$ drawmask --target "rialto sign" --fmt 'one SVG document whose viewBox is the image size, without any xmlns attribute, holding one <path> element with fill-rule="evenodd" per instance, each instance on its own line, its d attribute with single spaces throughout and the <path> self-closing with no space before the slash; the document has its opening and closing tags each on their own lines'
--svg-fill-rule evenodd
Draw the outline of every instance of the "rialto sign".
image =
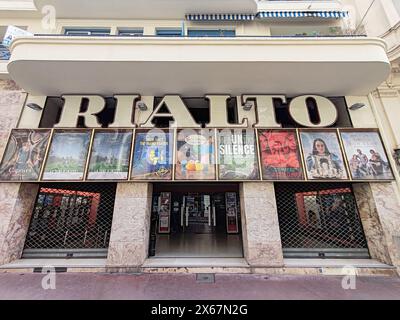
<svg viewBox="0 0 400 320">
<path fill-rule="evenodd" d="M 207 128 L 278 128 L 282 126 L 277 121 L 274 105 L 274 101 L 279 100 L 283 103 L 288 103 L 285 95 L 245 95 L 234 97 L 227 95 L 207 95 L 203 98 L 208 101 L 209 121 L 206 125 Z M 107 127 L 112 128 L 155 128 L 154 120 L 158 118 L 173 118 L 170 127 L 189 128 L 198 128 L 202 127 L 193 117 L 182 98 L 178 95 L 167 95 L 155 104 L 155 97 L 151 96 L 129 95 L 115 95 L 114 98 L 116 102 L 114 120 Z M 327 127 L 336 123 L 338 116 L 338 111 L 334 103 L 326 97 L 314 95 L 303 95 L 292 99 L 288 105 L 287 110 L 291 119 L 300 126 L 315 128 Z M 53 127 L 58 128 L 76 128 L 79 118 L 84 119 L 85 126 L 89 128 L 101 128 L 102 126 L 97 115 L 106 108 L 106 98 L 96 95 L 63 95 L 64 104 L 58 123 Z M 236 123 L 229 123 L 227 103 L 232 98 L 237 98 Z M 312 98 L 318 114 L 318 121 L 312 121 L 309 110 L 308 102 Z M 82 112 L 82 101 L 86 101 L 86 110 Z M 30 122 L 30 127 L 34 127 Z"/>
</svg>

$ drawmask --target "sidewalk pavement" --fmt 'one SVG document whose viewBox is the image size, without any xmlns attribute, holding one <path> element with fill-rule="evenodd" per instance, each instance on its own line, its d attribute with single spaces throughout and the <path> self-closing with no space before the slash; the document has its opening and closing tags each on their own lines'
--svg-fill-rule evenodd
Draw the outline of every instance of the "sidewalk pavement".
<svg viewBox="0 0 400 320">
<path fill-rule="evenodd" d="M 43 289 L 42 282 L 46 288 L 51 288 L 52 283 L 49 275 L 37 273 L 29 274 L 7 273 L 0 273 L 0 299 L 22 299 L 26 300 L 59 299 L 77 300 L 86 299 L 91 300 L 95 299 L 150 300 L 247 300 L 258 300 L 303 299 L 307 300 L 330 299 L 385 299 L 396 300 L 400 299 L 400 278 L 384 277 L 355 277 L 355 290 L 342 288 L 342 283 L 347 283 L 347 287 L 351 286 L 353 280 L 341 277 L 325 276 L 281 276 L 222 274 L 215 275 L 215 282 L 207 283 L 196 281 L 196 274 L 126 274 L 56 273 L 55 278 L 55 289 Z"/>
</svg>

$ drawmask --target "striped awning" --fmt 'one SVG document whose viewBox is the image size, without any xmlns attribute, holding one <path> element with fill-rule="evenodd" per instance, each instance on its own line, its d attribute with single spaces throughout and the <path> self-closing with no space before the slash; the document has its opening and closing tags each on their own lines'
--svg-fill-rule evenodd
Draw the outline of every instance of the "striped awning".
<svg viewBox="0 0 400 320">
<path fill-rule="evenodd" d="M 186 20 L 193 21 L 251 21 L 255 19 L 255 15 L 249 14 L 188 14 L 185 16 Z"/>
<path fill-rule="evenodd" d="M 268 18 L 299 18 L 314 17 L 332 19 L 337 19 L 344 18 L 348 17 L 348 11 L 264 11 L 257 13 L 256 17 L 261 19 Z"/>
</svg>

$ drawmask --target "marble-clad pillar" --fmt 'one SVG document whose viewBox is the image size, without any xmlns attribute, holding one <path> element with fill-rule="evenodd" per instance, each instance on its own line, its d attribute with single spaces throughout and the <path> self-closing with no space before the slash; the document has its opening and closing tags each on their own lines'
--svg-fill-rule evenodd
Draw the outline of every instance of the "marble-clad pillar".
<svg viewBox="0 0 400 320">
<path fill-rule="evenodd" d="M 240 191 L 242 226 L 244 255 L 248 263 L 253 267 L 276 267 L 283 266 L 283 257 L 280 233 L 277 209 L 274 188 L 274 184 L 265 182 L 261 183 L 251 182 L 245 182 L 241 184 Z"/>
<path fill-rule="evenodd" d="M 16 85 L 14 81 L 10 80 L 0 80 L 0 113 L 1 117 L 0 128 L 0 153 L 2 155 L 7 142 L 7 139 L 11 129 L 17 126 L 19 116 L 25 101 L 26 97 L 26 93 L 23 93 L 20 88 Z"/>
<path fill-rule="evenodd" d="M 353 184 L 353 188 L 355 195 L 360 215 L 368 245 L 371 257 L 385 263 L 400 267 L 400 249 L 398 241 L 400 238 L 400 205 L 396 196 L 395 190 L 392 183 L 361 183 L 357 184 Z"/>
<path fill-rule="evenodd" d="M 38 184 L 14 183 L 2 184 L 0 186 L 0 265 L 5 264 L 18 259 L 21 257 L 35 202 L 39 186 Z"/>
<path fill-rule="evenodd" d="M 6 183 L 0 184 L 0 265 L 20 258 L 29 224 L 29 223 L 37 193 L 38 186 L 34 184 Z M 10 131 L 17 126 L 19 116 L 27 95 L 11 80 L 0 80 L 0 112 L 1 116 L 0 129 L 0 157 L 2 157 Z"/>
<path fill-rule="evenodd" d="M 117 187 L 110 240 L 107 263 L 107 267 L 118 268 L 140 267 L 144 262 L 148 255 L 150 230 L 152 184 L 148 183 L 119 183 Z"/>
</svg>

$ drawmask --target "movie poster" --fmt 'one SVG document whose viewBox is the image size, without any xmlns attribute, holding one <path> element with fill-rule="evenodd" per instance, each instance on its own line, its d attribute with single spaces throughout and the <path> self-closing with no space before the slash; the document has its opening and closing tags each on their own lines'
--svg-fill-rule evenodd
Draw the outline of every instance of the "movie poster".
<svg viewBox="0 0 400 320">
<path fill-rule="evenodd" d="M 184 129 L 179 131 L 177 138 L 177 146 L 176 163 L 175 178 L 179 180 L 215 180 L 215 151 L 214 130 L 206 129 L 199 130 L 189 129 Z"/>
<path fill-rule="evenodd" d="M 392 180 L 394 177 L 385 151 L 378 132 L 374 131 L 370 132 L 362 131 L 356 132 L 352 131 L 352 132 L 341 131 L 341 135 L 343 142 L 346 155 L 352 177 L 355 180 Z"/>
<path fill-rule="evenodd" d="M 135 140 L 131 179 L 138 180 L 172 180 L 173 148 L 173 133 L 156 129 L 154 130 L 142 132 L 138 131 L 137 130 Z"/>
<path fill-rule="evenodd" d="M 303 153 L 306 166 L 307 177 L 311 180 L 344 180 L 348 179 L 338 138 L 336 131 L 306 131 L 300 130 L 300 137 L 302 144 Z"/>
<path fill-rule="evenodd" d="M 255 142 L 255 134 L 254 130 L 230 129 L 218 130 L 218 153 L 219 175 L 219 179 L 224 180 L 259 180 L 259 172 L 257 154 L 257 150 Z"/>
<path fill-rule="evenodd" d="M 87 130 L 83 131 L 56 131 L 54 132 L 42 180 L 82 180 L 84 175 L 85 167 L 91 135 L 91 131 Z"/>
<path fill-rule="evenodd" d="M 128 176 L 130 157 L 131 146 L 133 133 L 132 130 L 108 130 L 104 131 L 95 131 L 95 134 L 92 146 L 92 150 L 90 158 L 88 175 L 87 178 L 91 180 L 106 180 L 110 179 L 117 180 L 126 180 Z"/>
<path fill-rule="evenodd" d="M 261 159 L 263 180 L 303 180 L 304 178 L 301 162 L 301 158 L 296 134 L 295 130 L 258 130 Z"/>
<path fill-rule="evenodd" d="M 43 162 L 50 135 L 51 130 L 36 130 L 25 129 L 21 130 L 12 130 L 0 167 L 0 180 L 5 181 L 34 181 L 39 179 L 40 172 Z"/>
</svg>

